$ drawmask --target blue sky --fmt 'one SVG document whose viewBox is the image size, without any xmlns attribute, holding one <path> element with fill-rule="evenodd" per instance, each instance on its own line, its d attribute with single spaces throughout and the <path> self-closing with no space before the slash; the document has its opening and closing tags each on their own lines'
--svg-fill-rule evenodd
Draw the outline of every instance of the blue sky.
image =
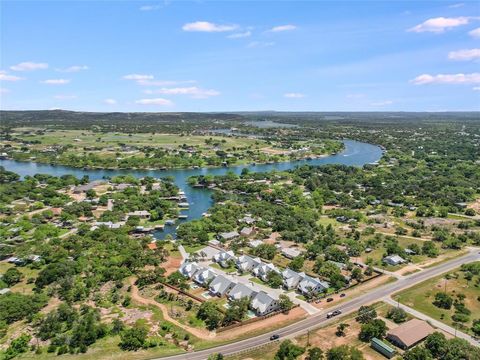
<svg viewBox="0 0 480 360">
<path fill-rule="evenodd" d="M 288 2 L 130 1 L 7 1 L 1 1 L 1 40 L 0 71 L 1 109 L 49 109 L 56 108 L 90 111 L 225 111 L 270 110 L 293 111 L 419 111 L 480 110 L 480 1 L 331 1 Z"/>
</svg>

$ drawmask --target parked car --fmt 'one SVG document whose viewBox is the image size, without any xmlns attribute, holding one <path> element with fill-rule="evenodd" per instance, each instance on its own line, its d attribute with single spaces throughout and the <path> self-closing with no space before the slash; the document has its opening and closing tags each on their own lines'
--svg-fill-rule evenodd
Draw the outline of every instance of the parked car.
<svg viewBox="0 0 480 360">
<path fill-rule="evenodd" d="M 276 334 L 274 334 L 270 337 L 270 341 L 276 340 L 280 338 L 280 335 Z"/>
<path fill-rule="evenodd" d="M 341 294 L 340 295 L 341 299 L 342 298 L 346 296 L 346 295 L 347 294 L 343 293 Z"/>
<path fill-rule="evenodd" d="M 335 299 L 331 298 L 327 298 L 326 301 L 329 302 L 333 301 Z"/>
<path fill-rule="evenodd" d="M 341 311 L 339 310 L 335 310 L 335 311 L 327 313 L 327 319 L 329 319 L 330 318 L 341 314 Z"/>
</svg>

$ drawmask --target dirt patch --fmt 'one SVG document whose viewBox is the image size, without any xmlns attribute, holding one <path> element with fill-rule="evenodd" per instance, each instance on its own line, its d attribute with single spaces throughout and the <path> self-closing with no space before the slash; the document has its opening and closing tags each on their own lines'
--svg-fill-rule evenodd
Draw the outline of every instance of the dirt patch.
<svg viewBox="0 0 480 360">
<path fill-rule="evenodd" d="M 395 272 L 395 274 L 402 275 L 407 275 L 421 270 L 418 265 L 410 264 L 406 266 Z"/>
<path fill-rule="evenodd" d="M 181 256 L 177 257 L 169 256 L 165 262 L 163 262 L 161 266 L 165 269 L 165 276 L 167 276 L 173 273 L 178 270 L 183 260 Z"/>
<path fill-rule="evenodd" d="M 272 232 L 268 238 L 263 241 L 266 243 L 271 244 L 275 244 L 281 237 L 280 233 L 278 232 Z"/>
</svg>

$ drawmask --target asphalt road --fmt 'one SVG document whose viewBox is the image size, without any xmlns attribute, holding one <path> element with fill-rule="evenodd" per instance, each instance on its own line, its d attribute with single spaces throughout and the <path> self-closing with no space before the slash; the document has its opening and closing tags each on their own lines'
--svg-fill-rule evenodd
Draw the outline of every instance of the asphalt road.
<svg viewBox="0 0 480 360">
<path fill-rule="evenodd" d="M 330 311 L 341 310 L 343 315 L 357 310 L 360 306 L 381 300 L 384 297 L 412 286 L 423 281 L 449 271 L 460 266 L 465 263 L 476 261 L 480 261 L 480 254 L 478 249 L 472 251 L 468 254 L 414 274 L 407 276 L 403 279 L 399 279 L 393 283 L 384 285 L 372 291 L 348 301 L 343 302 L 336 307 L 326 310 L 290 325 L 272 332 L 228 344 L 200 351 L 160 358 L 163 360 L 206 360 L 210 354 L 219 353 L 226 355 L 232 354 L 248 350 L 265 344 L 270 342 L 270 337 L 273 333 L 280 335 L 280 339 L 297 336 L 336 320 L 335 318 L 327 319 L 325 314 Z"/>
</svg>

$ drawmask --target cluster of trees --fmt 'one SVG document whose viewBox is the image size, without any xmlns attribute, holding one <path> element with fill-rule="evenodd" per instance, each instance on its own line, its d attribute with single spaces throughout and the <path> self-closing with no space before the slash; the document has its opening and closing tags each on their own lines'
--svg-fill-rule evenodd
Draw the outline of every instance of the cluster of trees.
<svg viewBox="0 0 480 360">
<path fill-rule="evenodd" d="M 381 339 L 385 337 L 387 330 L 386 323 L 382 320 L 377 318 L 377 313 L 374 307 L 370 305 L 371 306 L 361 306 L 356 317 L 356 321 L 362 324 L 361 329 L 359 333 L 359 339 L 365 342 L 369 342 L 372 338 L 377 338 Z"/>
<path fill-rule="evenodd" d="M 354 347 L 353 346 L 345 345 L 334 347 L 325 352 L 318 347 L 311 347 L 307 349 L 296 344 L 290 340 L 286 340 L 281 343 L 274 357 L 275 360 L 294 360 L 298 358 L 306 352 L 305 360 L 363 360 L 364 358 L 362 352 Z"/>
</svg>

